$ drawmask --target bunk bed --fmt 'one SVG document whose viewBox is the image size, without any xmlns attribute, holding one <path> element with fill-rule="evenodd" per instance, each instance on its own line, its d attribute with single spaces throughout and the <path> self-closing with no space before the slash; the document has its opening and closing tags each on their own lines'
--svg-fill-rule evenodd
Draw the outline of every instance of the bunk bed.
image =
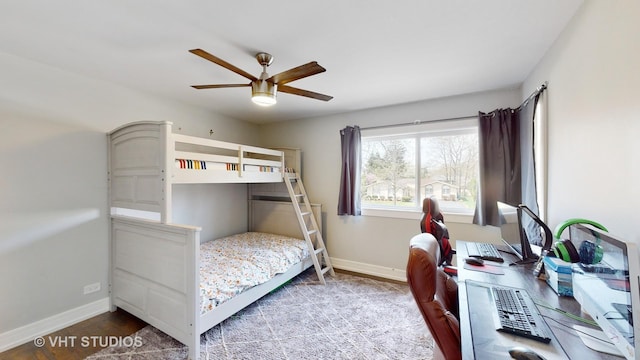
<svg viewBox="0 0 640 360">
<path fill-rule="evenodd" d="M 119 127 L 108 134 L 109 152 L 109 185 L 111 214 L 110 279 L 110 305 L 113 312 L 119 307 L 189 346 L 189 359 L 199 359 L 200 335 L 304 271 L 318 261 L 318 251 L 309 251 L 300 223 L 296 221 L 296 206 L 281 201 L 249 199 L 249 232 L 211 241 L 200 241 L 201 226 L 172 223 L 172 185 L 179 184 L 221 183 L 278 183 L 288 179 L 283 151 L 230 143 L 172 133 L 170 122 L 136 122 Z M 270 273 L 252 282 L 243 282 L 241 287 L 226 288 L 225 284 L 240 282 L 222 275 L 235 274 L 236 280 L 256 271 L 253 266 Z M 312 227 L 320 223 L 320 205 L 310 205 Z M 275 244 L 282 245 L 284 254 L 277 259 L 275 255 Z M 237 266 L 230 270 L 220 270 L 223 262 Z M 222 250 L 235 249 L 232 255 L 220 255 Z M 240 238 L 240 245 L 230 238 Z"/>
</svg>

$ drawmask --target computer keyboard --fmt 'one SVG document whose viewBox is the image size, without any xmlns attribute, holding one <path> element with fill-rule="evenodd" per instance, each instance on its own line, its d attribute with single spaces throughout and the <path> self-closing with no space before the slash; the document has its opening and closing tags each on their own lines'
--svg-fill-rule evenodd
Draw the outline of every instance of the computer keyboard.
<svg viewBox="0 0 640 360">
<path fill-rule="evenodd" d="M 466 244 L 468 256 L 473 257 L 477 257 L 486 260 L 498 262 L 504 262 L 504 260 L 497 249 L 494 245 L 489 243 L 485 243 L 467 242 Z"/>
<path fill-rule="evenodd" d="M 494 319 L 494 323 L 496 330 L 513 334 L 529 338 L 546 343 L 550 342 L 551 338 L 544 320 L 538 313 L 534 303 L 529 294 L 524 289 L 507 288 L 496 286 L 491 287 L 495 306 Z"/>
</svg>

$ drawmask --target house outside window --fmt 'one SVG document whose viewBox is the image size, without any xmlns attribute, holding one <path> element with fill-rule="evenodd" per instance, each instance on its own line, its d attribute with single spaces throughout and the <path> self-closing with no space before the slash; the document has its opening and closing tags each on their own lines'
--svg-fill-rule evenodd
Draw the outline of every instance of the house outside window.
<svg viewBox="0 0 640 360">
<path fill-rule="evenodd" d="M 363 213 L 367 215 L 367 210 L 386 210 L 396 213 L 400 211 L 421 212 L 422 200 L 428 196 L 434 196 L 438 199 L 442 212 L 470 215 L 474 213 L 478 181 L 478 135 L 477 118 L 468 118 L 452 121 L 441 121 L 407 126 L 387 127 L 362 131 L 362 155 L 361 190 Z"/>
<path fill-rule="evenodd" d="M 425 186 L 425 195 L 432 195 L 434 190 L 433 187 L 433 185 L 429 184 Z"/>
</svg>

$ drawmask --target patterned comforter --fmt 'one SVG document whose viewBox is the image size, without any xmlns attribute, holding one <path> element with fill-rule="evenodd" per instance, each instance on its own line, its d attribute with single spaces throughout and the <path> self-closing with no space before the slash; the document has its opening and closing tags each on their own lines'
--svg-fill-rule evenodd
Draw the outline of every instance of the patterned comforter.
<svg viewBox="0 0 640 360">
<path fill-rule="evenodd" d="M 293 265 L 307 257 L 309 253 L 305 241 L 280 235 L 252 232 L 248 232 L 211 241 L 201 244 L 200 253 L 200 279 L 201 315 L 207 312 L 245 290 L 268 281 L 277 274 L 285 272 Z"/>
</svg>

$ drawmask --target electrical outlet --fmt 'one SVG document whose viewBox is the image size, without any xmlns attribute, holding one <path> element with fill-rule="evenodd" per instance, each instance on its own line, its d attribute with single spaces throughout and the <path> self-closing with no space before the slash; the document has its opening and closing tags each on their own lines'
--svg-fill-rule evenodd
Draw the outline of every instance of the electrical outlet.
<svg viewBox="0 0 640 360">
<path fill-rule="evenodd" d="M 99 291 L 101 289 L 101 285 L 99 281 L 98 283 L 95 283 L 84 286 L 84 295 L 85 295 Z"/>
</svg>

